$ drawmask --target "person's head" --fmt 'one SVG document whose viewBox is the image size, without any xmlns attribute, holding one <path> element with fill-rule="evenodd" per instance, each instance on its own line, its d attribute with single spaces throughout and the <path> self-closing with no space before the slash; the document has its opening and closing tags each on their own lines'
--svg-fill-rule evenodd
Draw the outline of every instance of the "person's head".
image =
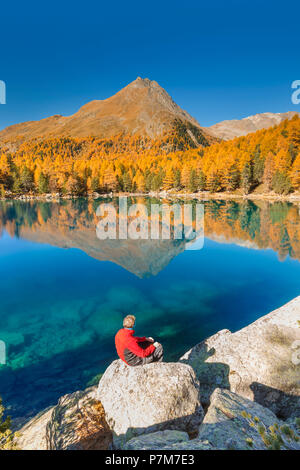
<svg viewBox="0 0 300 470">
<path fill-rule="evenodd" d="M 133 328 L 136 319 L 134 315 L 128 315 L 124 318 L 123 323 L 123 327 L 126 328 Z"/>
</svg>

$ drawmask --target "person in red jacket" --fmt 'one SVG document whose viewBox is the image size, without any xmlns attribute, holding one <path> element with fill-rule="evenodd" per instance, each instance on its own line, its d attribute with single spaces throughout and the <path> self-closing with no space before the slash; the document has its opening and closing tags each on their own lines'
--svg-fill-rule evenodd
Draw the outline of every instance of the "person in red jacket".
<svg viewBox="0 0 300 470">
<path fill-rule="evenodd" d="M 115 337 L 115 344 L 118 355 L 127 365 L 132 366 L 144 365 L 153 362 L 161 362 L 163 359 L 163 348 L 161 344 L 157 342 L 154 342 L 153 338 L 149 337 L 135 337 L 134 334 L 135 317 L 132 315 L 127 315 L 123 321 L 123 328 L 118 331 Z"/>
</svg>

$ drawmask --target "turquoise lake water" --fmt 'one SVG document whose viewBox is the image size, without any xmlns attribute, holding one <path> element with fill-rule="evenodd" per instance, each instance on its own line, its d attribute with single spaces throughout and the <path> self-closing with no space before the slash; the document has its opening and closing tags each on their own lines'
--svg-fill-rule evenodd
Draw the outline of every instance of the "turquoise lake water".
<svg viewBox="0 0 300 470">
<path fill-rule="evenodd" d="M 203 250 L 187 251 L 183 241 L 131 240 L 100 241 L 96 236 L 96 201 L 77 200 L 51 203 L 29 202 L 0 202 L 0 340 L 5 342 L 7 349 L 7 364 L 0 366 L 0 393 L 12 417 L 27 417 L 56 402 L 61 395 L 83 388 L 97 382 L 97 376 L 115 359 L 114 336 L 125 314 L 132 313 L 137 317 L 136 334 L 150 335 L 164 344 L 167 361 L 176 360 L 192 346 L 223 328 L 235 331 L 299 295 L 300 275 L 300 224 L 299 207 L 288 203 L 264 203 L 221 201 L 205 201 L 205 240 Z"/>
</svg>

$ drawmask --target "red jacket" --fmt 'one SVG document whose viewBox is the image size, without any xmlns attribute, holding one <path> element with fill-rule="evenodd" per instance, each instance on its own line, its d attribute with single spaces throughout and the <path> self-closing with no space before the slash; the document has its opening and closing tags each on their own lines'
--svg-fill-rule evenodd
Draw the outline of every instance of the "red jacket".
<svg viewBox="0 0 300 470">
<path fill-rule="evenodd" d="M 150 356 L 155 351 L 155 347 L 151 344 L 144 348 L 139 344 L 147 341 L 146 337 L 133 337 L 134 330 L 124 328 L 119 330 L 115 337 L 115 344 L 118 355 L 123 361 L 129 365 L 135 366 L 143 364 L 143 358 Z"/>
</svg>

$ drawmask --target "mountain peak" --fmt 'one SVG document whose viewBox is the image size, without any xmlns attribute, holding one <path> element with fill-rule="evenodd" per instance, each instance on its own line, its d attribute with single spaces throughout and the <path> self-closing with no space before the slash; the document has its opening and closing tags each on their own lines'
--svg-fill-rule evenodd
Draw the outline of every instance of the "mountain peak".
<svg viewBox="0 0 300 470">
<path fill-rule="evenodd" d="M 154 81 L 153 81 L 146 77 L 147 78 L 143 78 L 139 76 L 134 81 L 133 83 L 141 83 L 145 86 L 148 86 L 153 83 L 157 83 Z"/>
<path fill-rule="evenodd" d="M 148 78 L 142 78 L 139 76 L 132 82 L 128 84 L 126 88 L 130 87 L 147 88 L 160 88 L 162 89 L 157 82 Z"/>
<path fill-rule="evenodd" d="M 268 112 L 254 115 L 243 118 L 239 120 L 229 120 L 223 121 L 212 126 L 206 129 L 207 131 L 216 137 L 221 139 L 228 140 L 245 135 L 249 133 L 256 132 L 257 130 L 266 129 L 275 125 L 279 124 L 286 119 L 290 119 L 296 114 L 300 114 L 295 111 L 289 111 L 291 112 L 279 113 L 274 113 Z"/>
<path fill-rule="evenodd" d="M 93 136 L 101 138 L 111 138 L 118 135 L 137 135 L 143 137 L 157 138 L 171 131 L 174 127 L 174 121 L 180 121 L 189 126 L 194 126 L 202 133 L 202 129 L 198 122 L 176 104 L 168 93 L 155 81 L 138 76 L 134 81 L 130 83 L 114 95 L 104 100 L 91 101 L 80 108 L 74 115 L 66 117 L 53 116 L 42 120 L 15 125 L 0 131 L 0 140 L 17 140 L 21 135 L 22 139 L 66 136 L 73 137 L 82 137 Z"/>
</svg>

